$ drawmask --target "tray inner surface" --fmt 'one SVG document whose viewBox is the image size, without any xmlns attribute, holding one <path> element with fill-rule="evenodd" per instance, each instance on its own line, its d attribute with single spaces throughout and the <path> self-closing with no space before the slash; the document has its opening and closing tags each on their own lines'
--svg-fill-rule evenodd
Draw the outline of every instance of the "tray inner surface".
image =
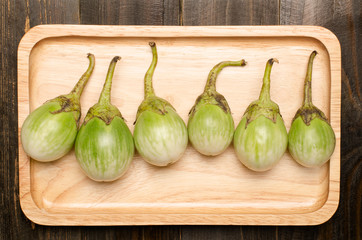
<svg viewBox="0 0 362 240">
<path fill-rule="evenodd" d="M 303 86 L 309 54 L 315 49 L 319 53 L 314 61 L 313 84 L 313 101 L 328 117 L 330 113 L 330 64 L 329 55 L 323 44 L 314 38 L 302 37 L 182 37 L 167 38 L 87 37 L 59 37 L 44 39 L 35 45 L 30 55 L 29 90 L 29 107 L 33 110 L 47 100 L 70 91 L 89 64 L 85 54 L 89 52 L 95 54 L 96 60 L 95 70 L 85 89 L 81 99 L 83 119 L 89 107 L 97 101 L 104 82 L 109 62 L 113 56 L 119 55 L 123 59 L 117 64 L 113 80 L 112 102 L 119 108 L 132 132 L 137 108 L 143 98 L 143 78 L 152 58 L 149 41 L 155 41 L 158 47 L 159 61 L 154 76 L 154 88 L 157 95 L 168 100 L 187 123 L 188 113 L 198 95 L 202 93 L 207 76 L 212 67 L 220 61 L 244 59 L 249 63 L 244 67 L 228 67 L 221 72 L 217 81 L 217 89 L 228 100 L 236 126 L 249 103 L 258 98 L 266 61 L 270 58 L 277 58 L 280 63 L 273 66 L 271 77 L 271 97 L 279 106 L 288 131 L 292 118 L 302 102 Z M 329 179 L 329 163 L 318 169 L 310 169 L 299 166 L 286 152 L 281 160 L 272 170 L 262 173 L 253 172 L 245 168 L 235 156 L 233 147 L 229 147 L 226 152 L 216 157 L 206 157 L 199 154 L 189 145 L 182 159 L 173 165 L 165 168 L 153 167 L 136 155 L 127 173 L 120 179 L 111 183 L 97 183 L 87 178 L 82 172 L 75 158 L 73 151 L 61 159 L 51 163 L 41 163 L 31 160 L 31 196 L 39 208 L 52 213 L 205 213 L 269 213 L 273 214 L 313 212 L 322 207 L 328 197 Z"/>
</svg>

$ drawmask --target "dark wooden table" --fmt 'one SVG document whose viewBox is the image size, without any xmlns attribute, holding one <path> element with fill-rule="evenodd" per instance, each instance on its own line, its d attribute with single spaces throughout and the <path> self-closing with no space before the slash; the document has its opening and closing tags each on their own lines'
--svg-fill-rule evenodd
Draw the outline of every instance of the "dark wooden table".
<svg viewBox="0 0 362 240">
<path fill-rule="evenodd" d="M 0 239 L 207 239 L 361 239 L 362 199 L 362 126 L 361 85 L 360 78 L 362 74 L 362 2 L 357 0 L 201 0 L 41 0 L 4 0 L 0 2 L 1 43 L 1 81 L 0 124 L 1 128 L 0 147 L 1 160 L 0 165 Z M 310 25 L 317 25 L 326 27 L 335 33 L 342 45 L 342 115 L 341 174 L 340 203 L 337 211 L 329 221 L 318 226 L 171 226 L 109 227 L 52 227 L 36 225 L 27 219 L 22 212 L 19 203 L 18 159 L 17 94 L 17 47 L 21 38 L 30 28 L 39 24 L 56 24 L 155 25 Z"/>
</svg>

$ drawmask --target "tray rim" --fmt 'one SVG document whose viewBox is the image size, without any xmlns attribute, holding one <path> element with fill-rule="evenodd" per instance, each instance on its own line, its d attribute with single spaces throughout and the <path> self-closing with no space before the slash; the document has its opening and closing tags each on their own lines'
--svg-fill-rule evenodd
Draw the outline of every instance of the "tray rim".
<svg viewBox="0 0 362 240">
<path fill-rule="evenodd" d="M 330 72 L 331 84 L 330 107 L 331 123 L 336 135 L 336 147 L 333 156 L 334 161 L 329 162 L 329 187 L 328 198 L 322 207 L 310 213 L 284 214 L 198 214 L 111 214 L 85 214 L 71 215 L 63 213 L 50 213 L 37 207 L 30 193 L 30 160 L 23 152 L 20 139 L 20 130 L 24 119 L 18 114 L 19 179 L 19 197 L 21 209 L 30 220 L 41 225 L 174 225 L 260 225 L 316 225 L 321 224 L 330 219 L 337 209 L 339 202 L 340 178 L 340 154 L 341 84 L 341 48 L 337 37 L 328 29 L 318 26 L 293 25 L 283 26 L 139 26 L 79 25 L 57 24 L 39 25 L 32 28 L 22 37 L 18 47 L 18 113 L 24 104 L 29 104 L 29 93 L 20 93 L 20 85 L 29 90 L 29 59 L 31 51 L 38 42 L 46 38 L 71 36 L 76 37 L 307 37 L 316 39 L 324 45 L 330 57 Z M 143 215 L 147 215 L 147 220 L 143 220 Z"/>
</svg>

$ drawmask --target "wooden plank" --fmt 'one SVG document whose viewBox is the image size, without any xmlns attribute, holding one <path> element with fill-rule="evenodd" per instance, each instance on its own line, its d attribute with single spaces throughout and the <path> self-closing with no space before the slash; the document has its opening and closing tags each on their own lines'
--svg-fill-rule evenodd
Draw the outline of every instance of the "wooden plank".
<svg viewBox="0 0 362 240">
<path fill-rule="evenodd" d="M 202 239 L 213 240 L 237 240 L 242 239 L 242 235 L 240 231 L 240 227 L 238 226 L 182 226 L 181 239 L 184 240 Z"/>
<path fill-rule="evenodd" d="M 0 50 L 1 48 L 0 57 L 1 66 L 0 75 L 0 112 L 1 110 L 0 119 L 0 160 L 0 235 L 2 239 L 19 239 L 31 233 L 30 223 L 22 213 L 19 203 L 18 194 L 19 189 L 18 176 L 18 161 L 17 163 L 18 150 L 15 146 L 17 143 L 17 118 L 17 71 L 16 67 L 17 57 L 17 45 L 21 37 L 24 33 L 26 14 L 24 4 L 19 4 L 14 1 L 0 1 L 0 29 L 1 33 Z M 17 15 L 16 9 L 21 9 Z"/>
<path fill-rule="evenodd" d="M 215 1 L 203 0 L 199 1 L 187 0 L 183 0 L 183 25 L 273 25 L 279 23 L 279 1 L 277 0 L 256 1 L 248 0 L 235 0 Z"/>
<path fill-rule="evenodd" d="M 26 6 L 27 20 L 30 28 L 31 27 L 41 24 L 74 24 L 79 23 L 79 0 L 26 0 Z"/>
<path fill-rule="evenodd" d="M 241 232 L 242 238 L 242 240 L 247 239 L 253 240 L 262 239 L 275 240 L 279 239 L 278 236 L 278 231 L 280 227 L 264 226 L 246 226 L 241 228 L 242 230 L 242 234 Z"/>
<path fill-rule="evenodd" d="M 281 0 L 281 7 L 280 20 L 281 24 L 295 24 L 318 25 L 323 26 L 331 30 L 338 38 L 340 42 L 342 51 L 342 114 L 341 129 L 342 133 L 341 170 L 341 185 L 340 204 L 337 211 L 330 221 L 318 228 L 318 238 L 323 239 L 361 239 L 362 212 L 361 208 L 362 196 L 362 185 L 361 181 L 362 171 L 362 128 L 361 113 L 362 109 L 361 100 L 362 85 L 360 81 L 362 74 L 362 28 L 361 16 L 362 6 L 360 0 L 344 1 L 340 1 L 306 0 L 302 1 L 296 0 Z M 302 228 L 285 228 L 285 231 L 279 231 L 280 234 L 307 236 Z"/>
<path fill-rule="evenodd" d="M 103 227 L 72 227 L 72 231 L 67 239 L 75 239 L 74 233 L 79 230 L 81 237 L 77 238 L 80 239 L 95 240 L 104 239 L 106 240 L 111 239 L 133 239 L 142 239 L 142 228 L 140 227 L 133 227 L 129 226 L 125 227 L 113 226 L 107 226 Z"/>
<path fill-rule="evenodd" d="M 153 240 L 158 239 L 177 240 L 181 239 L 180 230 L 180 226 L 145 226 L 144 228 L 143 226 L 143 231 L 142 240 Z"/>
<path fill-rule="evenodd" d="M 1 21 L 1 69 L 0 73 L 1 85 L 0 95 L 1 99 L 0 104 L 1 116 L 0 114 L 1 136 L 0 141 L 1 149 L 0 173 L 1 179 L 0 184 L 1 188 L 0 215 L 0 235 L 2 239 L 40 239 L 55 232 L 63 232 L 58 229 L 52 230 L 49 228 L 45 229 L 42 227 L 38 228 L 27 219 L 22 212 L 19 203 L 18 160 L 17 161 L 18 150 L 16 146 L 18 141 L 17 134 L 17 67 L 17 49 L 19 41 L 27 30 L 36 25 L 46 23 L 78 23 L 78 1 L 40 1 L 30 0 L 24 1 L 16 0 L 0 1 Z M 80 236 L 75 233 L 74 237 Z M 35 226 L 36 231 L 32 230 Z"/>
<path fill-rule="evenodd" d="M 106 0 L 98 0 L 92 1 L 84 0 L 80 0 L 80 16 L 82 24 L 93 24 L 122 25 L 179 25 L 179 0 L 154 0 L 150 1 L 146 0 L 128 1 L 122 1 L 114 0 L 110 1 Z"/>
<path fill-rule="evenodd" d="M 309 240 L 322 239 L 320 240 L 329 239 L 340 239 L 338 238 L 321 238 L 319 235 L 318 237 L 319 231 L 322 225 L 318 226 L 300 226 L 296 227 L 292 226 L 286 226 L 278 227 L 278 230 L 276 234 L 276 239 L 287 240 L 291 239 L 302 240 Z"/>
</svg>

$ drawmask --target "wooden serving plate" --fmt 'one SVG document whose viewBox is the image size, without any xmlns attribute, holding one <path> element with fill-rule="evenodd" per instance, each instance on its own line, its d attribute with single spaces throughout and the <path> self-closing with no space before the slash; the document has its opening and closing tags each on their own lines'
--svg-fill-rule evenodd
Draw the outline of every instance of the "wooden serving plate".
<svg viewBox="0 0 362 240">
<path fill-rule="evenodd" d="M 250 102 L 258 98 L 266 61 L 270 58 L 278 58 L 280 63 L 273 66 L 271 77 L 271 97 L 279 106 L 288 131 L 295 113 L 302 103 L 304 79 L 309 55 L 314 50 L 318 51 L 313 70 L 313 101 L 329 118 L 337 138 L 335 151 L 328 163 L 319 168 L 311 169 L 299 166 L 286 151 L 280 162 L 270 171 L 259 173 L 246 169 L 236 157 L 232 145 L 218 157 L 206 157 L 199 154 L 189 145 L 184 155 L 177 163 L 165 168 L 151 166 L 136 154 L 128 172 L 119 180 L 109 183 L 98 183 L 91 180 L 82 172 L 72 151 L 64 157 L 54 162 L 42 163 L 30 159 L 24 152 L 19 138 L 19 174 L 21 207 L 27 217 L 38 224 L 49 225 L 148 225 L 173 224 L 282 225 L 315 225 L 327 221 L 336 210 L 339 200 L 340 168 L 341 56 L 339 42 L 333 33 L 321 27 L 311 26 L 257 26 L 197 27 L 55 25 L 42 25 L 31 29 L 21 40 L 18 50 L 18 70 L 19 136 L 22 124 L 29 113 L 47 100 L 70 91 L 88 65 L 87 52 L 93 53 L 96 58 L 95 69 L 81 98 L 82 116 L 97 101 L 104 82 L 109 62 L 116 54 L 122 57 L 115 70 L 112 92 L 112 102 L 119 108 L 132 132 L 137 109 L 143 98 L 143 79 L 152 57 L 148 41 L 156 41 L 158 48 L 159 60 L 154 77 L 154 87 L 157 95 L 170 101 L 186 123 L 188 119 L 188 113 L 198 95 L 202 93 L 207 76 L 212 67 L 221 61 L 245 59 L 248 63 L 246 67 L 228 67 L 221 72 L 217 81 L 217 90 L 227 98 L 236 126 Z"/>
</svg>

